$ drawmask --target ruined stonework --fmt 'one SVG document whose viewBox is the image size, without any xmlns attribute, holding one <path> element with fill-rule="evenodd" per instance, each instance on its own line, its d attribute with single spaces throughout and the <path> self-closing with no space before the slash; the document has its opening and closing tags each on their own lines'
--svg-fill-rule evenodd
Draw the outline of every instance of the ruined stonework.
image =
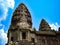
<svg viewBox="0 0 60 45">
<path fill-rule="evenodd" d="M 59 31 L 55 32 L 57 31 L 52 30 L 48 23 L 47 23 L 45 19 L 42 19 L 39 27 L 39 29 L 37 32 L 35 28 L 32 28 L 32 20 L 31 15 L 26 6 L 22 3 L 16 8 L 16 9 L 13 14 L 10 27 L 8 31 L 7 38 L 8 36 L 8 41 L 6 45 L 60 45 L 60 28 L 58 29 Z M 36 23 L 37 23 L 37 22 L 36 21 Z"/>
</svg>

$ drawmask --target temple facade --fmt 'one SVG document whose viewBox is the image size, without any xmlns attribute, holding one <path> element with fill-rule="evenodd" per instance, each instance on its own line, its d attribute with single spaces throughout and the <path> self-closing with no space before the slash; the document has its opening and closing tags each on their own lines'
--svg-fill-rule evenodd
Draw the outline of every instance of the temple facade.
<svg viewBox="0 0 60 45">
<path fill-rule="evenodd" d="M 60 45 L 60 29 L 59 27 L 58 31 L 55 31 L 51 29 L 51 28 L 45 19 L 42 19 L 39 27 L 39 29 L 37 32 L 35 28 L 32 28 L 32 20 L 31 15 L 29 11 L 26 6 L 22 3 L 16 8 L 16 9 L 13 13 L 13 14 L 10 27 L 9 28 L 7 36 L 8 37 L 8 41 L 6 45 Z M 36 21 L 36 23 L 37 23 L 37 22 Z"/>
</svg>

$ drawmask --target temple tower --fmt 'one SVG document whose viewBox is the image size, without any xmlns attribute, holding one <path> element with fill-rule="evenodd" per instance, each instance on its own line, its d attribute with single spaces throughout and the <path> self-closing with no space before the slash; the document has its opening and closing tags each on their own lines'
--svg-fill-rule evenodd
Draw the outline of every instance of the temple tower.
<svg viewBox="0 0 60 45">
<path fill-rule="evenodd" d="M 30 13 L 27 8 L 22 2 L 16 9 L 13 14 L 10 27 L 8 31 L 8 45 L 12 45 L 16 43 L 16 42 L 27 41 L 31 41 L 30 32 L 32 29 L 32 21 Z"/>
<path fill-rule="evenodd" d="M 47 23 L 45 19 L 42 19 L 39 27 L 39 30 L 43 30 L 41 31 L 47 30 L 45 31 L 51 30 L 51 28 L 48 23 Z"/>
</svg>

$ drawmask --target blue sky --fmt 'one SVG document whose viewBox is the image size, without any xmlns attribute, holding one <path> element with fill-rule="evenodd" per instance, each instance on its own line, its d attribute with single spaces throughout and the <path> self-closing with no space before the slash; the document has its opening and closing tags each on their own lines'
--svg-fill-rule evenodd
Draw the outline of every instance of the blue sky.
<svg viewBox="0 0 60 45">
<path fill-rule="evenodd" d="M 38 30 L 41 19 L 43 18 L 48 22 L 52 29 L 58 30 L 58 28 L 60 25 L 60 20 L 59 22 L 60 18 L 60 0 L 0 0 L 0 42 L 1 40 L 0 45 L 4 45 L 7 41 L 7 33 L 9 26 L 11 22 L 11 18 L 13 14 L 13 13 L 16 8 L 20 3 L 24 3 L 27 7 L 28 8 L 30 13 L 31 13 L 32 18 L 33 26 L 34 27 Z"/>
</svg>

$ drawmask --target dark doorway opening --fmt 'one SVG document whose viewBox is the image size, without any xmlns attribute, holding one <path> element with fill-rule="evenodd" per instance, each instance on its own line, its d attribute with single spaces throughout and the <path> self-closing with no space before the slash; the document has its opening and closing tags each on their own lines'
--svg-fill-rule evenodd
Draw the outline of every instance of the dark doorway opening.
<svg viewBox="0 0 60 45">
<path fill-rule="evenodd" d="M 13 37 L 11 37 L 11 41 L 13 41 Z"/>
<path fill-rule="evenodd" d="M 32 43 L 36 42 L 35 41 L 33 37 L 31 40 L 32 40 Z"/>
<path fill-rule="evenodd" d="M 26 39 L 26 32 L 22 32 L 22 39 Z"/>
</svg>

